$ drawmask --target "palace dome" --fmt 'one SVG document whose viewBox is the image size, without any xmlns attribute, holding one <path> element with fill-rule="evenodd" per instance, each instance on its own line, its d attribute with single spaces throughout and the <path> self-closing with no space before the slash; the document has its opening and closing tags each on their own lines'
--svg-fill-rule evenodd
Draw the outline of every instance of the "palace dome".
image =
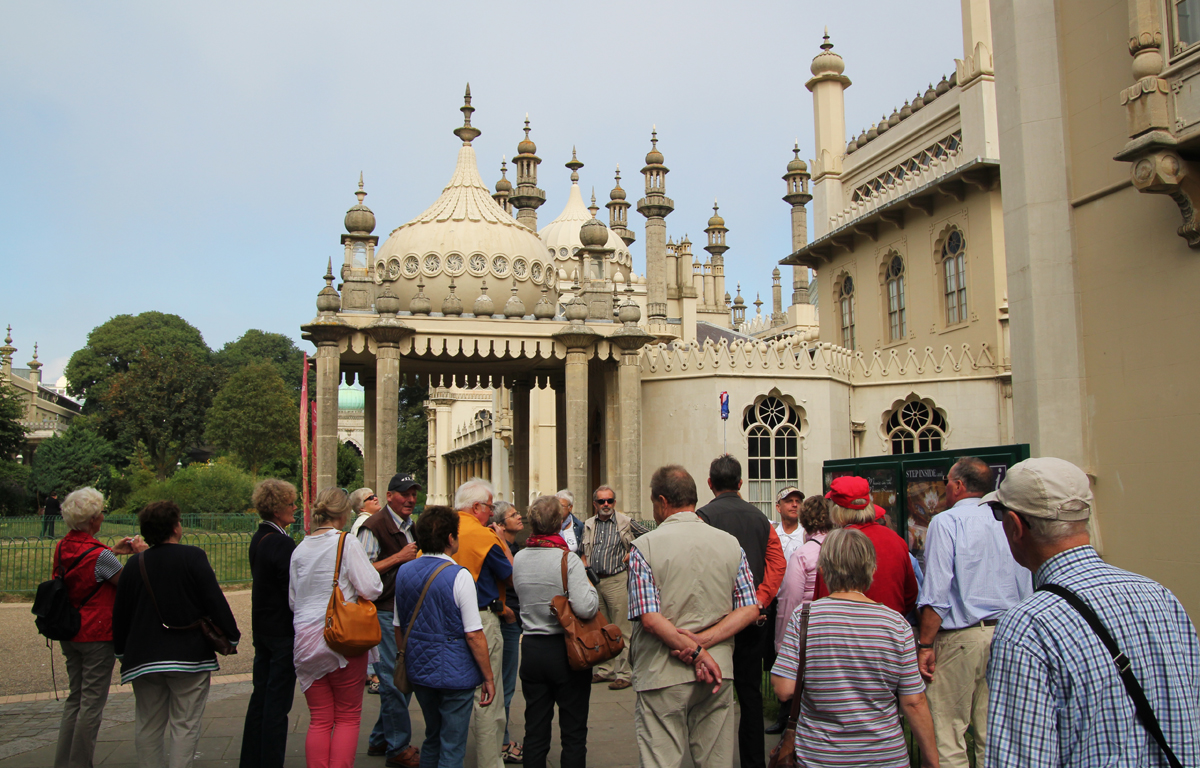
<svg viewBox="0 0 1200 768">
<path fill-rule="evenodd" d="M 540 234 L 546 256 L 552 259 L 558 268 L 565 271 L 568 279 L 579 263 L 578 253 L 583 244 L 580 235 L 581 227 L 593 217 L 583 200 L 578 183 L 573 183 L 566 205 L 558 217 L 541 229 Z M 623 240 L 609 228 L 606 248 L 613 249 L 606 264 L 605 277 L 612 279 L 614 272 L 619 271 L 623 278 L 632 270 L 632 258 Z"/>
<path fill-rule="evenodd" d="M 424 213 L 394 230 L 376 252 L 373 277 L 399 297 L 401 311 L 407 310 L 421 280 L 424 284 L 424 293 L 434 308 L 440 308 L 453 280 L 456 296 L 469 307 L 480 294 L 484 281 L 493 295 L 507 295 L 515 281 L 519 298 L 531 309 L 539 302 L 543 283 L 556 295 L 555 268 L 538 236 L 521 224 L 499 206 L 480 177 L 475 153 L 469 142 L 464 142 L 459 152 L 453 177 L 440 196 Z"/>
</svg>

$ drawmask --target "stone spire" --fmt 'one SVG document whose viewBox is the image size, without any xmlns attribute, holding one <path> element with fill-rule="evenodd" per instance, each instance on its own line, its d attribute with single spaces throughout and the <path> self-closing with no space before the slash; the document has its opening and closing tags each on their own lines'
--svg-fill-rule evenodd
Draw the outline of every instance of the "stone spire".
<svg viewBox="0 0 1200 768">
<path fill-rule="evenodd" d="M 704 230 L 708 237 L 708 243 L 704 248 L 711 256 L 712 273 L 714 277 L 715 289 L 714 297 L 719 301 L 726 295 L 724 265 L 724 255 L 727 250 L 726 237 L 728 230 L 723 219 L 719 214 L 719 208 L 716 200 L 714 200 L 713 215 L 709 220 L 708 225 Z"/>
<path fill-rule="evenodd" d="M 378 236 L 372 234 L 376 226 L 375 214 L 363 203 L 367 194 L 364 188 L 363 174 L 360 170 L 360 176 L 355 194 L 357 201 L 345 214 L 344 223 L 346 232 L 340 235 L 340 241 L 343 246 L 343 264 L 338 272 L 343 282 L 364 283 L 372 280 Z M 358 311 L 370 311 L 370 291 L 351 290 L 345 292 L 347 303 L 339 308 Z"/>
<path fill-rule="evenodd" d="M 572 158 L 565 165 L 571 172 L 570 178 L 572 182 L 577 184 L 579 180 L 579 175 L 578 170 L 585 165 L 577 159 L 576 149 L 573 145 L 572 150 Z"/>
<path fill-rule="evenodd" d="M 732 325 L 734 330 L 739 330 L 744 323 L 746 310 L 745 302 L 740 293 L 740 281 L 736 288 L 737 293 L 732 303 Z"/>
<path fill-rule="evenodd" d="M 813 166 L 813 184 L 824 192 L 816 196 L 817 204 L 814 212 L 815 236 L 822 236 L 827 231 L 831 204 L 839 206 L 842 199 L 842 165 L 845 152 L 845 119 L 844 92 L 852 83 L 844 74 L 845 62 L 834 50 L 826 28 L 820 53 L 812 60 L 810 70 L 813 76 L 805 85 L 813 95 L 814 133 L 816 155 Z"/>
<path fill-rule="evenodd" d="M 536 145 L 530 138 L 529 118 L 527 114 L 524 129 L 525 137 L 518 145 L 518 154 L 513 158 L 517 168 L 517 187 L 509 199 L 510 204 L 517 209 L 517 220 L 533 232 L 537 233 L 537 208 L 546 202 L 545 192 L 537 188 L 537 167 L 542 160 L 536 155 Z"/>
<path fill-rule="evenodd" d="M 3 346 L 0 346 L 0 381 L 7 381 L 11 380 L 12 355 L 18 350 L 12 345 L 11 328 L 11 324 L 8 324 Z"/>
<path fill-rule="evenodd" d="M 626 199 L 626 193 L 620 184 L 620 172 L 618 164 L 615 175 L 615 185 L 610 194 L 610 202 L 606 204 L 610 214 L 610 227 L 625 243 L 627 247 L 631 246 L 636 239 L 635 235 L 628 227 L 628 210 L 631 206 Z"/>
<path fill-rule="evenodd" d="M 652 148 L 645 158 L 646 164 L 642 171 L 645 178 L 646 196 L 638 202 L 637 209 L 646 219 L 647 301 L 647 317 L 653 333 L 655 325 L 665 329 L 667 314 L 667 264 L 665 219 L 674 209 L 673 201 L 665 195 L 665 177 L 669 170 L 664 164 L 664 157 L 657 147 L 657 133 L 656 128 L 652 130 Z"/>
<path fill-rule="evenodd" d="M 502 177 L 495 185 L 495 192 L 492 197 L 506 213 L 512 214 L 512 206 L 509 199 L 513 189 L 511 182 L 507 181 L 506 173 L 507 167 L 506 158 L 502 157 L 501 169 Z"/>
<path fill-rule="evenodd" d="M 783 177 L 787 187 L 787 192 L 782 199 L 791 205 L 792 253 L 798 250 L 807 243 L 807 211 L 806 206 L 812 199 L 809 189 L 810 176 L 807 165 L 799 156 L 798 140 L 793 148 L 794 159 L 787 164 L 787 171 Z M 808 266 L 793 266 L 792 294 L 791 301 L 792 305 L 809 303 L 808 292 Z"/>
<path fill-rule="evenodd" d="M 772 272 L 772 304 L 771 327 L 779 327 L 784 325 L 786 320 L 786 316 L 783 311 L 782 300 L 781 273 L 777 266 Z"/>
<path fill-rule="evenodd" d="M 593 186 L 591 193 L 591 201 L 588 209 L 594 219 L 599 210 L 599 207 L 596 202 L 595 190 Z"/>
<path fill-rule="evenodd" d="M 481 131 L 471 125 L 471 116 L 474 110 L 471 104 L 471 96 L 469 82 L 466 87 L 464 99 L 464 106 L 460 108 L 464 115 L 464 125 L 454 130 L 454 134 L 460 138 L 465 145 L 471 145 L 472 141 L 480 135 Z"/>
<path fill-rule="evenodd" d="M 35 342 L 33 358 L 28 364 L 31 374 L 30 379 L 35 388 L 41 384 L 41 375 L 40 370 L 43 365 L 38 358 L 38 344 Z"/>
</svg>

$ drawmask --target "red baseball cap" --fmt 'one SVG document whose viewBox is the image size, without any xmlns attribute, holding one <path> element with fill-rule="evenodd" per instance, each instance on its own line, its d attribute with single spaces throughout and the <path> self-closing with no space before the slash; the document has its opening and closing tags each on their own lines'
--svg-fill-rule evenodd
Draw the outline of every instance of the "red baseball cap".
<svg viewBox="0 0 1200 768">
<path fill-rule="evenodd" d="M 866 508 L 871 502 L 869 482 L 865 478 L 854 476 L 843 476 L 834 479 L 831 483 L 831 490 L 824 496 L 839 506 L 849 509 L 860 510 Z"/>
</svg>

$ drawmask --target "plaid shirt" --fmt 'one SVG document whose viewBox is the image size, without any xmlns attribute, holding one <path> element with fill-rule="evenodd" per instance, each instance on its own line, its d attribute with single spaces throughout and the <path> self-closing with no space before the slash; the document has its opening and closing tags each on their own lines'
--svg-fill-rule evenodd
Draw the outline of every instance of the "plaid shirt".
<svg viewBox="0 0 1200 768">
<path fill-rule="evenodd" d="M 594 518 L 594 532 L 591 553 L 588 563 L 599 576 L 606 577 L 618 574 L 626 570 L 625 558 L 628 552 L 621 539 L 615 513 L 605 520 L 598 516 Z M 634 538 L 648 533 L 650 529 L 637 521 L 630 519 L 630 528 Z"/>
<path fill-rule="evenodd" d="M 993 637 L 988 674 L 989 694 L 987 768 L 1058 766 L 1096 768 L 1100 766 L 1168 766 L 1165 756 L 1140 722 L 1108 652 L 1082 617 L 1061 597 L 1040 591 L 1010 610 L 1001 620 Z M 1200 765 L 1200 641 L 1183 607 L 1170 591 L 1152 580 L 1106 565 L 1091 546 L 1080 546 L 1051 557 L 1034 575 L 1035 586 L 1051 583 L 1071 589 L 1093 609 L 1130 662 L 1171 747 L 1184 765 Z"/>
<path fill-rule="evenodd" d="M 661 595 L 650 567 L 639 550 L 635 546 L 631 551 L 628 565 L 629 619 L 634 620 L 647 613 L 661 611 Z M 740 562 L 732 596 L 734 609 L 753 605 L 757 605 L 753 577 L 744 551 L 740 551 Z"/>
</svg>

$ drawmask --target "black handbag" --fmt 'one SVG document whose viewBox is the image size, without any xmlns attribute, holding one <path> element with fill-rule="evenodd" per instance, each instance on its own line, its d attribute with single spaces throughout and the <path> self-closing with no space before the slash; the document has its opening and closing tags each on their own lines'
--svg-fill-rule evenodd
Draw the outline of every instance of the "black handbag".
<svg viewBox="0 0 1200 768">
<path fill-rule="evenodd" d="M 202 616 L 193 623 L 180 627 L 172 627 L 164 622 L 146 570 L 144 552 L 138 555 L 140 571 L 144 585 L 150 597 L 163 628 L 181 630 L 199 629 L 210 649 L 219 654 L 226 656 L 236 654 L 237 650 L 236 646 L 228 640 L 223 631 L 207 616 Z"/>
<path fill-rule="evenodd" d="M 52 579 L 39 584 L 31 611 L 35 616 L 35 625 L 39 633 L 49 640 L 70 641 L 78 634 L 81 628 L 81 609 L 103 587 L 103 582 L 97 585 L 79 605 L 75 606 L 70 600 L 66 579 L 67 574 L 74 570 L 93 551 L 102 547 L 98 544 L 91 547 L 80 555 L 70 567 L 64 567 L 60 558 L 56 557 L 59 562 Z M 57 552 L 60 556 L 62 542 L 60 541 Z"/>
</svg>

